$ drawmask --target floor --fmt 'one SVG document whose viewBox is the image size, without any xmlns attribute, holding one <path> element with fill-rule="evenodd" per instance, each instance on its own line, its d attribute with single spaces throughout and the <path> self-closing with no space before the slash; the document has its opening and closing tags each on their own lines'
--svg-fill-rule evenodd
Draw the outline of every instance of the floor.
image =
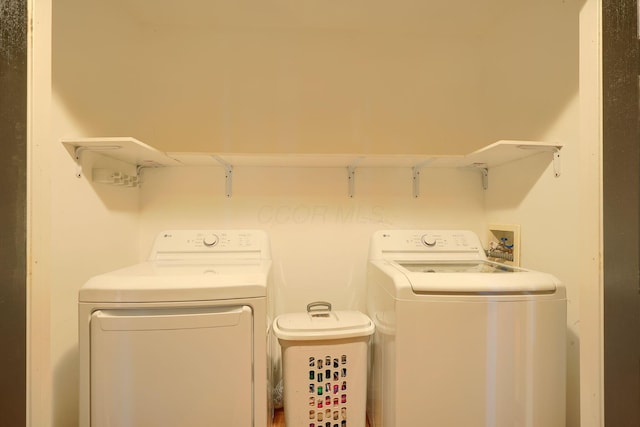
<svg viewBox="0 0 640 427">
<path fill-rule="evenodd" d="M 285 427 L 284 415 L 284 411 L 281 409 L 276 409 L 275 412 L 273 427 Z"/>
<path fill-rule="evenodd" d="M 276 409 L 275 412 L 273 427 L 285 427 L 284 412 L 282 409 Z M 370 426 L 368 421 L 367 419 L 366 427 Z"/>
</svg>

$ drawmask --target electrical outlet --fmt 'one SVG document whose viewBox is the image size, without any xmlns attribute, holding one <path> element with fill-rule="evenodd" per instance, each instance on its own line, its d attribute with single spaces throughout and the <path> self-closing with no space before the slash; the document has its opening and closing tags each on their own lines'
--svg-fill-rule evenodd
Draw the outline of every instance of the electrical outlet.
<svg viewBox="0 0 640 427">
<path fill-rule="evenodd" d="M 488 253 L 488 259 L 499 262 L 510 265 L 516 266 L 520 266 L 520 226 L 511 224 L 489 224 L 488 240 L 489 244 Z"/>
</svg>

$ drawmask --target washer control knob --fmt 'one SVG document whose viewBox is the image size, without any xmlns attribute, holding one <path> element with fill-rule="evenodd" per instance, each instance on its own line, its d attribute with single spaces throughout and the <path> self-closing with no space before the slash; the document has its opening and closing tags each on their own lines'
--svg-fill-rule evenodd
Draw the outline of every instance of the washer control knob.
<svg viewBox="0 0 640 427">
<path fill-rule="evenodd" d="M 215 234 L 206 234 L 203 238 L 203 242 L 205 246 L 209 247 L 213 247 L 214 246 L 219 242 L 219 237 Z"/>
<path fill-rule="evenodd" d="M 437 242 L 437 239 L 433 236 L 428 234 L 424 234 L 421 239 L 423 244 L 426 246 L 431 247 L 435 246 Z"/>
</svg>

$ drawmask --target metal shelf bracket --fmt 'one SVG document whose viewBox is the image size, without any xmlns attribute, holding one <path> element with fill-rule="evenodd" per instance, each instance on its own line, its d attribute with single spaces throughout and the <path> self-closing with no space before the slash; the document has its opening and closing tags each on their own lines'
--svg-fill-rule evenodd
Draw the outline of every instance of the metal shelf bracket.
<svg viewBox="0 0 640 427">
<path fill-rule="evenodd" d="M 554 171 L 554 176 L 557 178 L 561 176 L 561 158 L 560 154 L 561 146 L 541 146 L 522 144 L 517 147 L 528 151 L 528 149 L 546 152 L 552 152 L 553 167 Z"/>
<path fill-rule="evenodd" d="M 432 160 L 426 160 L 417 164 L 412 167 L 412 171 L 413 193 L 413 197 L 418 199 L 419 195 L 420 173 L 421 169 L 429 164 Z"/>
<path fill-rule="evenodd" d="M 355 171 L 356 167 L 351 165 L 347 167 L 348 175 L 348 195 L 349 199 L 354 197 L 355 185 Z"/>
<path fill-rule="evenodd" d="M 561 164 L 560 149 L 556 148 L 555 149 L 553 153 L 553 159 L 554 175 L 556 178 L 560 177 L 561 173 Z"/>
<path fill-rule="evenodd" d="M 481 173 L 482 187 L 485 191 L 486 190 L 488 189 L 489 179 L 489 172 L 488 165 L 485 163 L 474 163 L 469 166 L 470 167 L 480 171 Z"/>
<path fill-rule="evenodd" d="M 481 169 L 480 167 L 482 178 L 482 186 L 484 190 L 487 190 L 488 188 L 488 173 L 489 171 L 487 167 L 482 167 Z"/>
<path fill-rule="evenodd" d="M 212 157 L 225 168 L 225 194 L 227 198 L 231 198 L 232 194 L 233 168 L 233 166 L 229 163 L 219 156 L 213 155 Z"/>
<path fill-rule="evenodd" d="M 348 197 L 353 199 L 355 191 L 355 172 L 357 165 L 366 157 L 362 156 L 357 158 L 347 167 L 348 179 Z"/>
</svg>

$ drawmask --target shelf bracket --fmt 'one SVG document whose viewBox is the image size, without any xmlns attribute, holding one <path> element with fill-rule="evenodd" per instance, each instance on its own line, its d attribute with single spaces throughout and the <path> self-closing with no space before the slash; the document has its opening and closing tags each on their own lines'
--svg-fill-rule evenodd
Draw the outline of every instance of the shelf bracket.
<svg viewBox="0 0 640 427">
<path fill-rule="evenodd" d="M 559 148 L 555 148 L 553 152 L 553 161 L 554 175 L 556 178 L 560 177 L 561 173 L 560 149 Z"/>
<path fill-rule="evenodd" d="M 222 165 L 225 170 L 225 194 L 228 199 L 232 196 L 233 167 L 233 166 L 221 157 L 213 154 L 212 158 Z"/>
<path fill-rule="evenodd" d="M 142 185 L 143 181 L 143 173 L 144 169 L 151 168 L 155 168 L 162 167 L 161 165 L 157 165 L 155 164 L 151 165 L 147 164 L 140 164 L 136 165 L 136 175 L 138 182 L 137 186 L 139 187 Z"/>
<path fill-rule="evenodd" d="M 474 163 L 469 166 L 470 167 L 480 171 L 481 172 L 482 186 L 483 189 L 486 190 L 488 189 L 488 184 L 489 172 L 488 165 L 485 163 Z"/>
<path fill-rule="evenodd" d="M 482 186 L 484 190 L 487 190 L 488 188 L 488 173 L 489 171 L 487 167 L 482 167 L 480 169 L 482 177 Z"/>
<path fill-rule="evenodd" d="M 431 160 L 426 160 L 417 164 L 412 167 L 413 190 L 413 197 L 418 199 L 419 195 L 420 173 L 421 169 L 431 162 Z"/>
<path fill-rule="evenodd" d="M 364 155 L 356 158 L 347 168 L 348 178 L 348 197 L 353 199 L 355 191 L 355 172 L 357 165 L 364 159 Z"/>
<path fill-rule="evenodd" d="M 115 145 L 108 146 L 98 146 L 94 147 L 80 146 L 74 146 L 74 157 L 76 164 L 76 170 L 75 174 L 77 178 L 81 178 L 83 172 L 82 167 L 82 159 L 84 151 L 105 151 L 116 150 L 121 148 L 121 146 Z"/>
<path fill-rule="evenodd" d="M 563 146 L 541 146 L 522 144 L 517 147 L 525 150 L 534 150 L 548 152 L 552 152 L 552 159 L 553 163 L 554 175 L 557 178 L 561 176 L 561 160 L 560 151 Z"/>
<path fill-rule="evenodd" d="M 355 171 L 356 167 L 352 165 L 351 165 L 347 167 L 348 177 L 348 195 L 349 199 L 354 197 L 355 185 Z"/>
</svg>

